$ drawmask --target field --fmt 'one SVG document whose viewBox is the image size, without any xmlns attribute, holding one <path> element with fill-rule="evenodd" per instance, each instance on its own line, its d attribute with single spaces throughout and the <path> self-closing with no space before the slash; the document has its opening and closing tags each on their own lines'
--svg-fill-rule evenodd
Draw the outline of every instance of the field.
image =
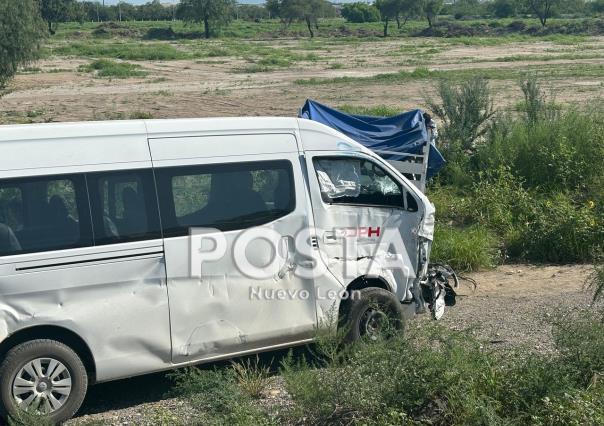
<svg viewBox="0 0 604 426">
<path fill-rule="evenodd" d="M 537 73 L 555 93 L 558 101 L 569 103 L 598 102 L 604 92 L 604 37 L 552 35 L 532 37 L 527 36 L 442 38 L 396 37 L 389 38 L 349 36 L 310 39 L 290 37 L 258 39 L 252 33 L 249 38 L 226 37 L 214 40 L 144 41 L 145 29 L 108 26 L 108 30 L 100 35 L 93 35 L 95 25 L 89 24 L 83 28 L 73 25 L 61 25 L 59 34 L 48 43 L 45 59 L 26 69 L 16 78 L 0 105 L 0 123 L 13 123 L 130 118 L 139 114 L 156 118 L 255 115 L 295 115 L 306 99 L 313 98 L 334 106 L 349 105 L 368 106 L 387 105 L 399 109 L 423 107 L 425 95 L 432 93 L 434 81 L 440 78 L 458 79 L 482 75 L 490 80 L 498 107 L 505 110 L 514 110 L 521 97 L 517 82 L 527 72 Z M 131 70 L 93 70 L 89 66 L 95 59 L 110 59 Z"/>
<path fill-rule="evenodd" d="M 519 33 L 449 37 L 422 37 L 416 35 L 426 25 L 413 21 L 389 38 L 382 38 L 380 24 L 357 26 L 337 21 L 322 22 L 318 37 L 309 40 L 301 23 L 285 29 L 277 21 L 258 23 L 235 22 L 218 38 L 207 41 L 194 37 L 201 29 L 177 23 L 91 24 L 63 24 L 46 45 L 42 59 L 19 72 L 0 102 L 0 124 L 64 121 L 227 116 L 295 116 L 307 98 L 350 110 L 388 114 L 397 111 L 424 107 L 438 95 L 438 82 L 454 84 L 480 77 L 487 80 L 498 115 L 516 121 L 526 108 L 519 82 L 529 75 L 537 76 L 547 97 L 561 111 L 579 110 L 585 120 L 598 117 L 596 137 L 602 142 L 602 101 L 604 93 L 604 35 L 535 34 Z M 447 313 L 442 325 L 452 332 L 465 331 L 480 345 L 480 350 L 504 356 L 521 351 L 523 358 L 551 359 L 561 350 L 554 336 L 552 321 L 560 316 L 589 315 L 597 310 L 583 284 L 599 258 L 590 252 L 603 240 L 601 233 L 602 218 L 601 163 L 582 165 L 583 170 L 595 170 L 585 186 L 574 186 L 572 171 L 563 183 L 536 182 L 530 170 L 522 169 L 521 157 L 514 165 L 500 164 L 490 157 L 494 169 L 503 170 L 493 181 L 476 171 L 473 182 L 465 183 L 450 173 L 429 190 L 441 212 L 439 233 L 450 247 L 438 247 L 438 256 L 461 250 L 457 239 L 469 238 L 468 226 L 482 226 L 497 242 L 484 244 L 494 253 L 485 260 L 459 262 L 478 283 L 477 290 L 464 289 L 458 305 Z M 292 395 L 292 389 L 303 389 L 300 376 L 284 374 L 270 381 L 247 407 L 227 401 L 221 410 L 235 410 L 241 417 L 203 417 L 213 409 L 208 403 L 172 391 L 174 379 L 162 374 L 92 387 L 80 416 L 67 424 L 237 424 L 268 423 L 313 424 L 312 417 L 297 423 L 285 414 L 304 406 L 304 396 Z M 551 252 L 540 257 L 537 248 L 517 245 L 524 218 L 509 218 L 504 214 L 525 199 L 541 203 L 552 223 L 573 215 L 550 208 L 551 199 L 569 193 L 575 194 L 569 208 L 582 212 L 576 223 L 585 224 L 586 233 L 572 236 L 579 242 L 567 252 L 561 247 L 546 248 Z M 446 418 L 449 422 L 434 424 L 492 424 L 483 419 L 509 409 L 505 406 L 488 413 L 465 418 Z M 473 214 L 483 208 L 481 193 L 501 197 L 500 211 L 488 205 L 484 216 Z M 402 410 L 391 412 L 377 424 L 411 424 Z M 542 234 L 531 239 L 553 242 L 556 232 L 545 219 Z M 347 413 L 336 419 L 316 414 L 315 422 L 349 424 Z M 500 20 L 496 25 L 479 21 L 466 24 L 494 30 L 512 23 Z M 282 361 L 288 357 L 279 352 L 262 358 L 270 364 L 271 357 Z M 582 247 L 583 235 L 595 235 L 595 243 Z M 422 319 L 409 325 L 416 331 L 428 321 Z M 553 156 L 546 161 L 548 166 L 562 168 Z M 527 422 L 527 409 L 512 420 Z M 517 177 L 526 194 L 511 187 Z M 586 409 L 572 419 L 580 424 Z M 468 407 L 453 412 L 470 416 Z M 442 420 L 433 406 L 430 417 Z M 230 370 L 228 366 L 219 365 L 218 371 Z M 603 402 L 601 392 L 592 399 Z M 236 410 L 252 410 L 246 416 Z M 595 355 L 602 367 L 601 353 Z"/>
</svg>

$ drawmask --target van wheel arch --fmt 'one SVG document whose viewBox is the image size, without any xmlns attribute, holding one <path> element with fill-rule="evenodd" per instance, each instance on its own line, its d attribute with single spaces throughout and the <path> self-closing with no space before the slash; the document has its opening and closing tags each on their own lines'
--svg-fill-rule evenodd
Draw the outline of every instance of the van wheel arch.
<svg viewBox="0 0 604 426">
<path fill-rule="evenodd" d="M 0 343 L 0 359 L 3 359 L 10 350 L 19 344 L 38 339 L 54 340 L 64 344 L 73 350 L 81 359 L 87 371 L 89 383 L 94 383 L 96 376 L 96 364 L 91 350 L 86 342 L 76 333 L 66 328 L 58 326 L 42 325 L 37 326 L 32 326 L 18 331 L 12 334 L 6 339 Z"/>
</svg>

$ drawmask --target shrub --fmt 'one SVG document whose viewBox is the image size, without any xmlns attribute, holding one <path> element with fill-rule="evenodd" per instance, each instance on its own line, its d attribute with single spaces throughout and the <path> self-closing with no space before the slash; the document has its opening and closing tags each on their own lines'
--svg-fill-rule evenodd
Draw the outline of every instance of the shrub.
<svg viewBox="0 0 604 426">
<path fill-rule="evenodd" d="M 577 318 L 559 318 L 554 327 L 554 337 L 556 345 L 560 353 L 560 363 L 565 366 L 575 381 L 585 387 L 596 384 L 604 375 L 604 323 L 594 313 Z"/>
<path fill-rule="evenodd" d="M 238 384 L 245 393 L 254 398 L 260 397 L 264 391 L 266 391 L 273 379 L 270 375 L 270 367 L 261 365 L 257 355 L 254 362 L 249 357 L 246 361 L 234 362 L 232 364 Z"/>
<path fill-rule="evenodd" d="M 89 65 L 81 66 L 78 71 L 89 72 L 96 71 L 96 76 L 100 78 L 108 77 L 117 78 L 143 77 L 148 74 L 146 71 L 142 70 L 140 65 L 133 64 L 125 62 L 118 62 L 106 59 L 102 59 L 91 62 Z"/>
<path fill-rule="evenodd" d="M 604 174 L 602 168 L 591 165 L 604 163 L 604 114 L 596 112 L 567 111 L 554 120 L 530 125 L 523 121 L 517 121 L 495 125 L 483 144 L 477 150 L 476 163 L 475 167 L 479 170 L 496 169 L 505 165 L 524 181 L 527 188 L 533 188 L 543 192 L 568 190 L 574 192 L 578 191 L 588 195 L 592 190 L 597 193 Z M 500 120 L 510 120 L 510 117 L 500 117 Z"/>
<path fill-rule="evenodd" d="M 497 240 L 492 233 L 482 226 L 473 226 L 466 228 L 457 228 L 438 224 L 436 228 L 431 259 L 435 262 L 444 263 L 448 264 L 455 269 L 459 271 L 474 271 L 495 266 L 499 260 L 499 252 L 497 248 Z"/>
<path fill-rule="evenodd" d="M 464 332 L 455 332 L 436 325 L 427 325 L 409 331 L 406 337 L 401 336 L 371 344 L 358 344 L 348 351 L 345 357 L 329 362 L 318 368 L 306 362 L 295 362 L 290 358 L 284 362 L 282 373 L 294 402 L 293 408 L 284 414 L 283 423 L 297 422 L 304 415 L 306 424 L 444 424 L 453 425 L 556 424 L 555 419 L 571 419 L 574 412 L 577 420 L 584 419 L 590 424 L 588 414 L 595 419 L 601 419 L 604 393 L 601 386 L 594 385 L 587 390 L 579 367 L 565 355 L 565 344 L 560 345 L 563 355 L 550 357 L 512 353 L 499 355 L 485 350 L 480 342 Z M 589 351 L 589 343 L 593 337 L 591 328 L 603 326 L 589 318 L 575 323 L 575 328 L 559 331 L 565 336 L 582 341 L 583 355 L 586 364 L 592 366 L 602 362 L 601 347 L 597 345 Z M 600 328 L 596 340 L 602 342 L 604 334 Z M 319 344 L 317 351 L 320 356 L 322 349 Z M 581 408 L 587 409 L 586 413 L 580 413 Z"/>
<path fill-rule="evenodd" d="M 192 404 L 202 413 L 202 418 L 191 422 L 197 424 L 209 424 L 222 425 L 226 424 L 245 425 L 251 424 L 262 425 L 272 424 L 265 412 L 254 404 L 250 396 L 245 393 L 237 384 L 237 375 L 233 368 L 205 370 L 193 367 L 174 372 L 171 377 L 174 382 L 174 387 L 171 394 L 175 396 L 182 396 L 188 398 Z"/>
<path fill-rule="evenodd" d="M 168 44 L 160 43 L 70 43 L 54 49 L 53 53 L 64 56 L 107 58 L 127 60 L 165 60 L 186 59 L 191 57 L 191 54 L 179 50 Z"/>
<path fill-rule="evenodd" d="M 493 102 L 487 81 L 478 77 L 456 84 L 446 80 L 441 80 L 437 87 L 438 101 L 427 99 L 428 108 L 443 121 L 442 138 L 447 145 L 448 159 L 453 160 L 464 151 L 473 149 L 478 139 L 487 132 L 487 124 L 494 114 Z"/>
<path fill-rule="evenodd" d="M 365 3 L 357 2 L 358 3 L 345 4 L 342 9 L 342 16 L 349 22 L 357 23 L 376 22 L 380 21 L 380 15 L 378 9 L 373 5 Z"/>
</svg>

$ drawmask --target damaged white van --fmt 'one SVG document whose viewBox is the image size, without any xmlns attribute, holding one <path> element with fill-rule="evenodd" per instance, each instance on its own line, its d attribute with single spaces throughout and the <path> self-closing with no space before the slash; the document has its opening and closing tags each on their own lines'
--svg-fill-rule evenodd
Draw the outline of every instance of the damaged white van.
<svg viewBox="0 0 604 426">
<path fill-rule="evenodd" d="M 307 120 L 291 118 L 236 118 L 45 124 L 0 127 L 0 403 L 5 416 L 21 408 L 41 412 L 58 422 L 73 416 L 81 405 L 88 385 L 152 372 L 311 342 L 317 328 L 335 314 L 352 339 L 376 336 L 385 318 L 400 327 L 405 306 L 421 312 L 426 307 L 421 288 L 426 285 L 435 211 L 426 197 L 389 163 L 347 137 L 323 125 Z"/>
</svg>

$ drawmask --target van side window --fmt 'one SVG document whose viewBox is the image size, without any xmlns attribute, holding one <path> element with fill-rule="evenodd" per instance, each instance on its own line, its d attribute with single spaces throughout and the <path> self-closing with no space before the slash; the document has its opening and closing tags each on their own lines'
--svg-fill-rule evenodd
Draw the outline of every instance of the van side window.
<svg viewBox="0 0 604 426">
<path fill-rule="evenodd" d="M 417 201 L 403 189 L 401 185 L 392 178 L 389 173 L 376 163 L 360 158 L 354 158 L 331 157 L 314 159 L 314 164 L 321 191 L 322 197 L 325 202 L 331 204 L 346 204 L 376 206 L 398 207 L 411 211 L 417 211 Z M 402 194 L 407 193 L 407 198 Z"/>
<path fill-rule="evenodd" d="M 161 238 L 158 209 L 153 174 L 151 170 L 138 170 L 140 171 L 112 172 L 98 173 L 87 175 L 93 219 L 95 240 L 95 245 L 101 245 Z"/>
<path fill-rule="evenodd" d="M 295 209 L 295 197 L 292 167 L 290 161 L 268 161 L 262 162 L 164 168 L 157 171 L 162 220 L 165 237 L 187 235 L 190 227 L 203 227 L 214 228 L 224 231 L 243 229 L 268 223 L 288 214 Z"/>
<path fill-rule="evenodd" d="M 63 177 L 54 177 L 15 179 L 0 181 L 0 255 L 7 255 L 65 249 L 92 245 L 92 230 L 90 225 L 85 181 L 82 176 L 67 176 Z"/>
</svg>

